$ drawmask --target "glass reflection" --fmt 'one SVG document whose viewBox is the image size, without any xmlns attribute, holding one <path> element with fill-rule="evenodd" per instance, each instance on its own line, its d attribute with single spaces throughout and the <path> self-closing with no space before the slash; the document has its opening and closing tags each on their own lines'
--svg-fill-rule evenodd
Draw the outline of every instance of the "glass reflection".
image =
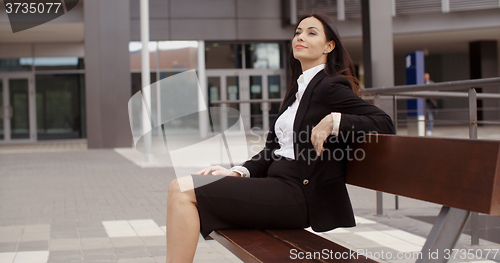
<svg viewBox="0 0 500 263">
<path fill-rule="evenodd" d="M 198 42 L 194 41 L 159 41 L 158 44 L 159 68 L 162 69 L 193 69 L 198 67 L 197 55 L 198 49 Z"/>
<path fill-rule="evenodd" d="M 198 41 L 151 41 L 148 45 L 150 56 L 150 68 L 153 72 L 156 68 L 164 70 L 180 69 L 183 70 L 197 68 L 198 64 L 197 58 L 198 46 Z M 141 58 L 142 42 L 133 41 L 129 43 L 130 61 L 130 66 L 131 70 L 141 70 L 142 61 Z"/>
<path fill-rule="evenodd" d="M 238 110 L 236 111 L 229 111 L 227 117 L 227 122 L 228 124 L 237 122 L 240 116 L 239 111 L 240 113 L 240 103 L 238 103 L 239 98 L 240 100 L 239 87 L 239 77 L 237 76 L 229 76 L 226 78 L 227 88 L 227 100 L 234 101 L 236 102 L 227 104 L 229 108 L 232 108 Z M 235 126 L 230 130 L 239 130 L 239 126 Z"/>
<path fill-rule="evenodd" d="M 65 70 L 84 69 L 84 59 L 76 57 L 36 57 L 34 61 L 35 70 Z"/>
<path fill-rule="evenodd" d="M 29 113 L 28 90 L 28 79 L 9 79 L 9 99 L 10 109 L 12 112 L 12 118 L 11 116 L 10 121 L 11 139 L 29 139 Z"/>
<path fill-rule="evenodd" d="M 262 99 L 262 76 L 250 76 L 249 80 L 250 82 L 250 99 Z M 261 105 L 263 104 L 261 103 L 252 103 L 250 104 L 251 110 L 251 126 L 252 128 L 256 127 L 263 128 L 262 109 Z"/>
<path fill-rule="evenodd" d="M 0 79 L 0 140 L 3 140 L 4 138 L 4 113 L 3 96 L 3 81 L 4 80 Z"/>
<path fill-rule="evenodd" d="M 269 95 L 269 99 L 272 99 L 281 98 L 280 79 L 280 75 L 269 75 L 268 78 Z M 279 102 L 270 103 L 269 119 L 269 123 L 273 123 L 275 120 L 279 112 L 279 107 L 281 103 Z"/>
<path fill-rule="evenodd" d="M 47 75 L 36 75 L 36 92 L 37 132 L 38 140 L 59 139 L 84 138 L 85 122 L 84 79 L 84 74 L 67 74 Z"/>
<path fill-rule="evenodd" d="M 212 101 L 216 101 L 221 99 L 221 84 L 220 77 L 209 77 L 207 78 L 208 86 L 208 97 L 209 107 L 220 107 L 220 104 L 216 104 L 212 103 Z M 211 114 L 213 128 L 213 132 L 218 131 L 220 131 L 220 115 L 218 114 Z"/>
<path fill-rule="evenodd" d="M 32 69 L 33 59 L 31 58 L 16 58 L 12 59 L 0 59 L 0 72 L 11 71 L 31 71 Z"/>
<path fill-rule="evenodd" d="M 206 69 L 229 69 L 242 68 L 242 45 L 240 44 L 229 43 L 211 42 L 207 42 L 205 47 Z"/>
<path fill-rule="evenodd" d="M 258 43 L 254 44 L 245 44 L 246 68 L 261 69 L 278 69 L 282 68 L 281 57 L 282 45 L 277 43 Z"/>
<path fill-rule="evenodd" d="M 131 79 L 132 95 L 137 93 L 137 92 L 141 90 L 142 86 L 142 73 L 131 73 Z M 157 74 L 152 72 L 151 74 L 150 72 L 150 84 L 152 84 L 156 82 L 157 80 L 156 75 Z"/>
<path fill-rule="evenodd" d="M 130 42 L 129 44 L 130 60 L 130 69 L 133 70 L 141 70 L 142 61 L 141 58 L 142 43 L 140 42 Z M 157 47 L 157 42 L 149 42 L 148 47 L 150 54 L 150 69 L 152 70 L 156 69 L 157 61 L 156 53 Z"/>
</svg>

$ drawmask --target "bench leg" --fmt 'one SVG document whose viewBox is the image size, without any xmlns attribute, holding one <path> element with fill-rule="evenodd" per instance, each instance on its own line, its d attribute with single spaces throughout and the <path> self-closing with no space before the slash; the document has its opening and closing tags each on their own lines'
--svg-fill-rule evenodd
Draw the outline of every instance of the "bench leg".
<svg viewBox="0 0 500 263">
<path fill-rule="evenodd" d="M 452 255 L 452 250 L 456 244 L 466 224 L 470 214 L 469 211 L 443 206 L 437 219 L 433 226 L 425 244 L 421 252 L 422 258 L 417 260 L 416 263 L 441 262 L 448 262 L 447 255 Z"/>
</svg>

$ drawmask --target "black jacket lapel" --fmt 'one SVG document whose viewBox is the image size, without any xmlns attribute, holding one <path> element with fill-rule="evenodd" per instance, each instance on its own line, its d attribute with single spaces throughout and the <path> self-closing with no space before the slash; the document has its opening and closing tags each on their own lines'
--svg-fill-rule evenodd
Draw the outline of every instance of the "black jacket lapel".
<svg viewBox="0 0 500 263">
<path fill-rule="evenodd" d="M 296 87 L 289 93 L 288 97 L 284 98 L 284 101 L 279 113 L 277 117 L 278 118 L 289 106 L 293 104 L 293 103 L 296 99 L 295 93 L 296 94 L 298 90 L 298 87 Z"/>
<path fill-rule="evenodd" d="M 307 87 L 302 97 L 300 102 L 299 107 L 297 110 L 296 116 L 294 121 L 294 125 L 293 129 L 296 134 L 298 134 L 300 127 L 309 106 L 309 104 L 314 87 L 326 76 L 326 71 L 322 70 L 316 74 L 310 82 Z"/>
<path fill-rule="evenodd" d="M 274 129 L 274 127 L 275 123 L 278 119 L 289 106 L 292 105 L 296 98 L 295 95 L 298 89 L 296 86 L 289 94 L 288 97 L 284 98 L 284 101 L 277 116 L 271 126 L 272 129 Z"/>
</svg>

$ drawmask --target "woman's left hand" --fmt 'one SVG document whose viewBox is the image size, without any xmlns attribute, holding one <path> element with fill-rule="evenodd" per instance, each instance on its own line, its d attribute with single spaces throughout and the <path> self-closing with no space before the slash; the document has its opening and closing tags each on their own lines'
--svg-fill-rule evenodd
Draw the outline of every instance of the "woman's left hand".
<svg viewBox="0 0 500 263">
<path fill-rule="evenodd" d="M 333 125 L 333 118 L 331 114 L 329 114 L 326 116 L 312 129 L 311 142 L 312 143 L 314 148 L 316 149 L 318 156 L 321 156 L 321 153 L 324 149 L 323 145 L 327 137 L 332 133 Z"/>
<path fill-rule="evenodd" d="M 221 166 L 216 165 L 218 166 L 211 166 L 201 170 L 196 173 L 198 175 L 214 175 L 231 176 L 240 177 L 240 174 L 236 173 Z"/>
</svg>

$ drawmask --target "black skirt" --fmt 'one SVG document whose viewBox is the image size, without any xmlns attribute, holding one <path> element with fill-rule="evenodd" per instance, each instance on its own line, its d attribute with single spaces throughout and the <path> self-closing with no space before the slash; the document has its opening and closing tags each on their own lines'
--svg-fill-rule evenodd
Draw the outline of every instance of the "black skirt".
<svg viewBox="0 0 500 263">
<path fill-rule="evenodd" d="M 259 178 L 246 178 L 227 176 L 223 177 L 208 175 L 193 175 L 194 189 L 197 201 L 200 220 L 201 234 L 205 239 L 213 230 L 229 228 L 253 228 L 262 229 L 293 228 L 305 228 L 309 227 L 308 211 L 304 194 L 300 183 L 301 181 L 296 161 L 283 158 L 272 163 L 269 168 L 267 177 Z"/>
</svg>

